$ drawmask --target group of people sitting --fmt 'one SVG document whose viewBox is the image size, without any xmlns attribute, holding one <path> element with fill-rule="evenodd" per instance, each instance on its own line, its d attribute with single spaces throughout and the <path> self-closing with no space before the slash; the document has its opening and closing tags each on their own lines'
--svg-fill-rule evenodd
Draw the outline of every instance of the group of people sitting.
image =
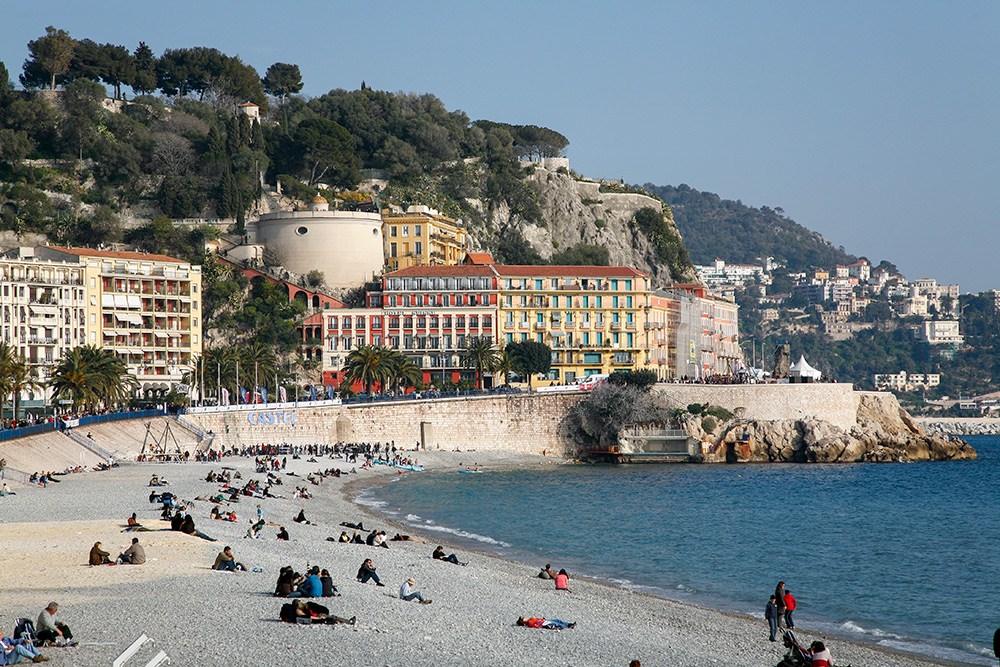
<svg viewBox="0 0 1000 667">
<path fill-rule="evenodd" d="M 232 522 L 239 522 L 235 512 L 231 510 L 227 511 L 222 509 L 217 503 L 213 507 L 210 513 L 211 519 L 222 520 Z"/>
<path fill-rule="evenodd" d="M 102 549 L 102 545 L 101 541 L 95 542 L 89 554 L 89 566 L 121 564 L 128 564 L 141 565 L 146 562 L 146 557 L 143 546 L 139 542 L 139 538 L 133 538 L 130 546 L 121 553 L 118 556 L 113 562 L 110 558 L 110 553 Z"/>
<path fill-rule="evenodd" d="M 149 487 L 157 487 L 166 486 L 170 484 L 165 478 L 161 478 L 154 474 L 151 478 L 148 484 Z"/>
<path fill-rule="evenodd" d="M 281 567 L 276 584 L 275 595 L 281 597 L 335 597 L 341 595 L 333 582 L 328 570 L 313 566 L 309 568 L 305 574 L 299 574 L 290 566 Z"/>
<path fill-rule="evenodd" d="M 565 569 L 562 569 L 557 573 L 552 569 L 551 564 L 546 564 L 538 574 L 538 578 L 549 580 L 554 580 L 556 590 L 572 593 L 568 586 L 568 575 Z"/>
<path fill-rule="evenodd" d="M 41 471 L 43 472 L 35 472 L 29 476 L 29 483 L 37 484 L 45 488 L 49 482 L 54 482 L 56 483 L 61 482 L 53 476 L 57 473 Z"/>
</svg>

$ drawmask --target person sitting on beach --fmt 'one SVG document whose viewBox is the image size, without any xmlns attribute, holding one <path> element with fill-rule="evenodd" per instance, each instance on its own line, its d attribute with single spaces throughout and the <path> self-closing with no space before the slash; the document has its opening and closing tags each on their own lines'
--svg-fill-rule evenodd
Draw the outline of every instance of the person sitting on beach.
<svg viewBox="0 0 1000 667">
<path fill-rule="evenodd" d="M 250 526 L 245 537 L 253 539 L 259 539 L 260 533 L 262 529 L 265 525 L 265 521 L 262 519 Z"/>
<path fill-rule="evenodd" d="M 538 577 L 542 579 L 554 580 L 557 576 L 555 572 L 551 569 L 551 564 L 546 564 L 544 568 L 539 572 Z"/>
<path fill-rule="evenodd" d="M 54 601 L 49 603 L 39 615 L 35 624 L 35 636 L 37 641 L 44 645 L 74 646 L 78 644 L 72 640 L 72 634 L 68 626 L 63 622 L 55 621 L 54 617 L 60 606 Z"/>
<path fill-rule="evenodd" d="M 127 519 L 127 527 L 124 532 L 150 532 L 150 529 L 143 526 L 137 520 L 137 516 L 135 512 Z"/>
<path fill-rule="evenodd" d="M 555 587 L 557 591 L 565 591 L 569 593 L 573 592 L 568 588 L 568 575 L 565 569 L 561 569 L 555 578 Z"/>
<path fill-rule="evenodd" d="M 0 487 L 0 497 L 7 495 L 16 495 L 16 493 L 11 490 L 5 480 Z"/>
<path fill-rule="evenodd" d="M 365 544 L 365 539 L 361 537 L 361 535 L 357 532 L 355 532 L 352 539 L 352 543 L 357 544 Z"/>
<path fill-rule="evenodd" d="M 188 514 L 183 520 L 180 529 L 180 531 L 190 535 L 193 535 L 208 541 L 216 541 L 216 540 L 196 529 L 192 515 Z"/>
<path fill-rule="evenodd" d="M 330 597 L 339 596 L 340 594 L 336 586 L 333 585 L 332 578 L 327 569 L 323 569 L 320 576 L 320 580 L 322 587 L 322 597 Z"/>
<path fill-rule="evenodd" d="M 110 553 L 101 549 L 102 542 L 95 542 L 95 543 L 90 551 L 89 558 L 89 564 L 93 566 L 103 565 L 112 563 L 109 558 Z"/>
<path fill-rule="evenodd" d="M 811 667 L 830 667 L 832 663 L 832 658 L 830 653 L 822 641 L 817 640 L 812 642 L 810 646 L 811 662 Z"/>
<path fill-rule="evenodd" d="M 306 518 L 304 514 L 304 509 L 300 509 L 299 513 L 293 520 L 294 522 L 306 524 L 311 524 Z"/>
<path fill-rule="evenodd" d="M 24 638 L 14 639 L 5 637 L 0 630 L 0 657 L 4 658 L 0 660 L 3 664 L 12 665 L 20 662 L 21 658 L 25 657 L 31 660 L 35 663 L 49 661 L 49 658 L 43 656 L 39 653 L 30 640 Z"/>
<path fill-rule="evenodd" d="M 171 530 L 176 531 L 180 531 L 185 520 L 185 514 L 183 510 L 179 509 L 170 517 L 171 525 Z"/>
<path fill-rule="evenodd" d="M 220 515 L 222 514 L 221 508 L 217 505 L 215 505 L 210 512 L 210 518 L 215 519 L 220 519 Z"/>
<path fill-rule="evenodd" d="M 438 546 L 431 555 L 435 559 L 444 561 L 449 562 L 455 564 L 460 564 L 456 554 L 453 553 L 445 557 L 443 546 Z"/>
<path fill-rule="evenodd" d="M 351 539 L 349 535 L 348 535 L 346 531 L 342 531 L 342 533 L 338 540 L 341 543 L 350 543 Z"/>
<path fill-rule="evenodd" d="M 293 590 L 295 581 L 297 577 L 292 567 L 286 566 L 280 569 L 275 591 L 275 595 L 282 597 L 289 597 Z"/>
<path fill-rule="evenodd" d="M 552 619 L 519 617 L 516 622 L 516 625 L 534 628 L 554 629 L 555 630 L 571 628 L 575 627 L 577 623 L 568 623 L 559 619 Z"/>
<path fill-rule="evenodd" d="M 247 569 L 245 565 L 236 561 L 230 546 L 226 546 L 218 555 L 212 567 L 213 570 L 222 571 L 246 571 Z"/>
<path fill-rule="evenodd" d="M 143 547 L 139 543 L 139 538 L 133 538 L 132 543 L 126 550 L 119 555 L 117 562 L 124 564 L 142 565 L 146 562 L 146 558 Z"/>
<path fill-rule="evenodd" d="M 370 580 L 374 580 L 377 586 L 381 587 L 384 586 L 380 581 L 375 571 L 376 569 L 371 559 L 365 559 L 359 569 L 357 575 L 357 579 L 363 584 Z"/>
<path fill-rule="evenodd" d="M 284 526 L 281 526 L 276 536 L 276 539 L 282 541 L 289 541 L 290 537 L 287 531 Z"/>
<path fill-rule="evenodd" d="M 375 540 L 378 533 L 377 529 L 373 529 L 365 539 L 365 543 L 369 546 L 375 546 Z"/>
<path fill-rule="evenodd" d="M 299 600 L 283 605 L 279 615 L 282 621 L 301 624 L 333 624 L 340 623 L 352 625 L 356 625 L 356 616 L 348 619 L 329 614 L 329 608 L 310 601 Z"/>
<path fill-rule="evenodd" d="M 319 576 L 320 570 L 317 566 L 313 566 L 309 571 L 305 579 L 300 585 L 297 590 L 290 594 L 291 597 L 321 597 L 323 590 L 322 583 Z"/>
<path fill-rule="evenodd" d="M 402 585 L 399 592 L 400 599 L 407 601 L 417 600 L 422 604 L 430 604 L 432 601 L 423 597 L 421 593 L 414 588 L 416 581 L 411 577 L 406 580 Z"/>
<path fill-rule="evenodd" d="M 386 537 L 386 533 L 384 531 L 380 531 L 376 533 L 373 543 L 373 546 L 380 547 L 388 549 L 389 547 Z"/>
</svg>

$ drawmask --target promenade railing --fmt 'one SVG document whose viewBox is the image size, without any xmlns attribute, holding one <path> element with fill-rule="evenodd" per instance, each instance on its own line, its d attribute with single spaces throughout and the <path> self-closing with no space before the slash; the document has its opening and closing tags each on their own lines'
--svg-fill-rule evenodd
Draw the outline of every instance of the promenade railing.
<svg viewBox="0 0 1000 667">
<path fill-rule="evenodd" d="M 57 422 L 53 421 L 17 428 L 0 430 L 0 442 L 7 441 L 57 430 L 59 427 Z"/>
</svg>

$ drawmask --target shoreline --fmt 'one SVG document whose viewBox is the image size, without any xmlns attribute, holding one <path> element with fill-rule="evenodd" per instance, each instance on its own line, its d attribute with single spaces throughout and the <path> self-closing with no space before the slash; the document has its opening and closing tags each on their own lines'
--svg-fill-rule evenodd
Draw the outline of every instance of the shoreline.
<svg viewBox="0 0 1000 667">
<path fill-rule="evenodd" d="M 353 480 L 341 488 L 343 499 L 371 519 L 382 522 L 403 534 L 411 534 L 426 540 L 428 545 L 438 543 L 450 550 L 456 550 L 472 553 L 478 557 L 492 559 L 513 567 L 527 568 L 531 571 L 541 566 L 505 557 L 466 543 L 460 543 L 452 539 L 453 535 L 422 531 L 419 526 L 413 526 L 381 512 L 372 505 L 359 502 L 359 497 L 369 490 L 375 489 L 395 481 L 387 474 L 382 477 Z M 849 644 L 861 649 L 872 650 L 888 656 L 916 659 L 922 664 L 950 667 L 966 667 L 972 663 L 879 646 L 876 639 L 869 640 L 840 633 L 825 633 L 796 626 L 795 633 L 801 644 L 806 644 L 815 639 L 835 641 L 837 645 Z M 652 600 L 682 607 L 687 607 L 741 621 L 764 624 L 763 617 L 749 616 L 739 611 L 710 606 L 696 602 L 681 600 L 630 587 L 604 579 L 577 574 L 573 574 L 571 581 L 583 581 L 609 589 L 616 592 L 647 597 Z M 489 465 L 479 465 L 481 469 L 500 470 L 532 469 L 536 466 L 525 461 L 517 464 L 506 463 Z M 550 465 L 562 465 L 571 463 L 571 459 L 563 459 Z M 465 538 L 469 543 L 475 540 Z M 443 469 L 436 467 L 435 471 Z"/>
<path fill-rule="evenodd" d="M 313 500 L 245 498 L 233 507 L 242 521 L 234 524 L 207 519 L 212 503 L 198 501 L 191 510 L 199 528 L 220 540 L 213 543 L 163 529 L 157 507 L 149 504 L 147 481 L 153 472 L 171 480 L 167 490 L 189 499 L 218 487 L 203 481 L 207 472 L 227 466 L 243 471 L 243 482 L 256 478 L 252 459 L 230 458 L 216 463 L 130 464 L 107 472 L 72 475 L 47 489 L 25 489 L 0 501 L 0 526 L 23 537 L 0 542 L 0 587 L 7 602 L 1 624 L 19 616 L 34 617 L 50 599 L 63 602 L 59 616 L 72 627 L 80 648 L 46 650 L 54 665 L 107 664 L 143 631 L 178 664 L 255 665 L 261 655 L 273 656 L 279 663 L 326 664 L 335 656 L 339 665 L 486 665 L 625 665 L 635 657 L 647 665 L 666 664 L 706 667 L 722 664 L 774 665 L 780 660 L 785 648 L 768 642 L 764 620 L 691 605 L 587 577 L 575 577 L 572 596 L 554 592 L 551 583 L 535 578 L 536 568 L 463 545 L 455 551 L 476 555 L 465 568 L 430 559 L 434 544 L 454 544 L 436 532 L 429 543 L 392 542 L 389 549 L 330 543 L 325 538 L 340 534 L 339 522 L 371 517 L 372 527 L 423 536 L 421 532 L 355 502 L 364 489 L 393 480 L 397 471 L 379 466 L 311 487 L 303 476 L 311 470 L 352 466 L 320 456 L 312 465 L 304 458 L 289 463 L 279 494 L 290 496 L 294 487 L 305 484 L 316 496 Z M 276 622 L 283 599 L 271 596 L 279 567 L 290 564 L 300 571 L 307 561 L 329 569 L 343 597 L 319 600 L 338 615 L 358 618 L 358 626 L 299 626 Z M 153 532 L 136 534 L 147 546 L 148 565 L 86 568 L 86 549 L 98 538 L 112 554 L 123 548 L 133 534 L 118 532 L 132 510 Z M 837 663 L 905 667 L 959 664 L 837 639 L 832 648 Z M 538 461 L 557 466 L 552 458 L 481 453 L 419 452 L 420 464 L 442 470 L 477 458 L 480 468 L 520 468 Z M 287 525 L 293 541 L 274 541 L 275 527 L 267 526 L 263 541 L 242 538 L 259 502 L 267 519 Z M 261 567 L 265 572 L 219 573 L 209 569 L 215 553 L 228 544 L 248 567 Z M 556 632 L 518 628 L 512 621 L 525 614 L 578 622 L 575 630 Z M 432 605 L 406 604 L 393 596 L 405 577 L 415 577 L 422 592 L 435 601 Z M 353 577 L 362 558 L 373 558 L 387 588 L 359 584 Z M 301 507 L 315 526 L 290 522 Z M 25 557 L 41 549 L 49 559 L 45 564 Z M 55 520 L 51 530 L 42 531 L 42 522 Z"/>
</svg>

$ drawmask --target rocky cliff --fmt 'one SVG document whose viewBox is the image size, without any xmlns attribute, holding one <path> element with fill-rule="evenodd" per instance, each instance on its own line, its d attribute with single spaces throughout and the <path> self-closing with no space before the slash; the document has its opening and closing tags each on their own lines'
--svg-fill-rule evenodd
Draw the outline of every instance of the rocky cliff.
<svg viewBox="0 0 1000 667">
<path fill-rule="evenodd" d="M 859 393 L 855 424 L 847 429 L 811 416 L 795 419 L 769 420 L 737 418 L 724 423 L 719 420 L 710 420 L 694 415 L 683 418 L 683 427 L 692 437 L 711 444 L 711 451 L 705 458 L 711 462 L 800 462 L 823 463 L 852 462 L 880 462 L 975 459 L 976 451 L 964 441 L 926 434 L 900 406 L 892 394 Z"/>
</svg>

